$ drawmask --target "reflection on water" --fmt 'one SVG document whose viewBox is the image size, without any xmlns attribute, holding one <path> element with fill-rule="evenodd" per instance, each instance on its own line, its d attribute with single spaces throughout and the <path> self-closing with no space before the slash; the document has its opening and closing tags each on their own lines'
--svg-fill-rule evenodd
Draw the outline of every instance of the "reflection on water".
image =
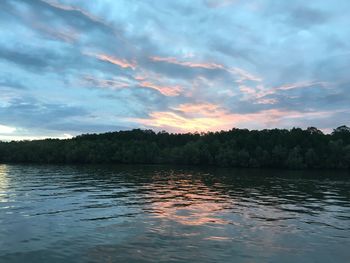
<svg viewBox="0 0 350 263">
<path fill-rule="evenodd" d="M 8 170 L 8 166 L 6 165 L 1 165 L 0 163 L 0 191 L 5 191 L 5 190 L 7 187 L 8 183 L 7 174 Z"/>
<path fill-rule="evenodd" d="M 154 189 L 147 197 L 152 199 L 151 206 L 147 211 L 154 214 L 155 217 L 172 221 L 185 225 L 220 224 L 226 224 L 224 220 L 217 217 L 218 212 L 224 212 L 225 207 L 230 207 L 232 200 L 227 196 L 215 190 L 211 189 L 207 186 L 199 179 L 193 180 L 186 178 L 179 179 L 172 179 L 163 184 L 151 184 L 147 187 L 150 189 Z"/>
<path fill-rule="evenodd" d="M 0 163 L 0 202 L 5 202 L 7 198 L 7 194 L 8 184 L 9 184 L 7 175 L 8 169 L 7 165 L 1 165 Z"/>
<path fill-rule="evenodd" d="M 316 172 L 286 172 L 259 170 L 205 169 L 140 166 L 134 167 L 124 166 L 114 167 L 92 166 L 38 166 L 0 165 L 0 262 L 229 262 L 347 262 L 350 256 L 350 178 L 348 173 Z"/>
</svg>

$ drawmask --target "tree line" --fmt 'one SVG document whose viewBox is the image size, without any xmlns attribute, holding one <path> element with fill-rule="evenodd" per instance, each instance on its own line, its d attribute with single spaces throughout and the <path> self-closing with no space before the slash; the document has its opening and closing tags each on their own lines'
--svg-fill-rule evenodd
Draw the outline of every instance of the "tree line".
<svg viewBox="0 0 350 263">
<path fill-rule="evenodd" d="M 0 142 L 0 163 L 12 163 L 81 164 L 85 163 L 98 164 L 107 163 L 112 164 L 170 164 L 203 165 L 230 167 L 254 167 L 302 169 L 350 169 L 350 128 L 346 126 L 339 126 L 330 134 L 325 134 L 314 126 L 306 129 L 294 128 L 289 130 L 285 129 L 254 130 L 240 129 L 234 129 L 227 131 L 200 133 L 192 133 L 178 134 L 137 129 L 99 134 L 87 134 L 64 140 L 52 139 L 25 141 Z"/>
</svg>

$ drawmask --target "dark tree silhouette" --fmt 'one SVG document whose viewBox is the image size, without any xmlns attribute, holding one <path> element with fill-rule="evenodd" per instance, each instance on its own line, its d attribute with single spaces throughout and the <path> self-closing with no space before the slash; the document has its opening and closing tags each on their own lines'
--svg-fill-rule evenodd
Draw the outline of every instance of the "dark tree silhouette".
<svg viewBox="0 0 350 263">
<path fill-rule="evenodd" d="M 228 131 L 202 133 L 170 134 L 164 131 L 156 133 L 151 130 L 143 130 L 137 129 L 129 131 L 123 131 L 100 134 L 87 134 L 64 140 L 52 139 L 29 141 L 0 142 L 0 163 L 65 163 L 69 164 L 80 163 L 171 164 L 208 165 L 234 167 L 265 167 L 299 169 L 320 169 L 324 168 L 339 169 L 350 169 L 350 128 L 341 125 L 330 134 L 326 134 L 314 127 L 310 127 L 305 130 L 298 128 L 294 128 L 290 130 L 283 129 L 261 130 L 232 129 Z"/>
</svg>

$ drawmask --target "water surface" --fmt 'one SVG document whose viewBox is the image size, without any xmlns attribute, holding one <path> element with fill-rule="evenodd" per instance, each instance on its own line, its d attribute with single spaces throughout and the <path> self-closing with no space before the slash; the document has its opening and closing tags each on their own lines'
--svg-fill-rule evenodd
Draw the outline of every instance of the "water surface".
<svg viewBox="0 0 350 263">
<path fill-rule="evenodd" d="M 0 262 L 210 262 L 350 262 L 350 175 L 346 172 L 295 172 L 260 170 L 214 169 L 177 168 L 164 166 L 52 166 L 0 165 Z"/>
</svg>

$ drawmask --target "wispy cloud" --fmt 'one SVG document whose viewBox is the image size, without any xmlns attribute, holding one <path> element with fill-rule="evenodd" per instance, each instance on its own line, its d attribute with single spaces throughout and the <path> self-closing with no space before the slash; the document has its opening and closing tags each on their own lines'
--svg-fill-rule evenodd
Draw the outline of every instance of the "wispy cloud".
<svg viewBox="0 0 350 263">
<path fill-rule="evenodd" d="M 119 89 L 131 87 L 135 84 L 129 79 L 123 77 L 108 79 L 97 78 L 93 76 L 92 76 L 87 75 L 82 78 L 81 84 L 84 86 L 100 88 L 105 88 L 114 90 Z"/>
<path fill-rule="evenodd" d="M 238 80 L 235 82 L 240 83 L 241 83 L 245 81 L 262 82 L 262 78 L 254 75 L 251 73 L 247 71 L 240 68 L 234 67 L 234 68 L 227 70 L 230 72 L 234 74 L 239 76 Z"/>
<path fill-rule="evenodd" d="M 305 88 L 320 87 L 325 88 L 330 86 L 331 84 L 326 82 L 314 81 L 303 81 L 305 82 L 300 82 L 296 83 L 283 85 L 272 89 L 272 91 L 285 90 L 301 89 Z"/>
<path fill-rule="evenodd" d="M 332 87 L 331 83 L 315 81 L 305 81 L 303 82 L 294 83 L 290 84 L 286 84 L 276 87 L 268 88 L 262 85 L 258 85 L 254 87 L 244 85 L 240 85 L 239 88 L 243 96 L 243 100 L 249 100 L 259 104 L 276 104 L 278 99 L 272 96 L 277 96 L 283 94 L 282 92 L 286 92 L 296 90 L 308 89 L 313 88 L 318 90 L 327 88 Z"/>
<path fill-rule="evenodd" d="M 177 96 L 184 90 L 180 87 L 182 86 L 164 86 L 158 85 L 154 83 L 147 81 L 141 81 L 139 84 L 141 87 L 153 89 L 158 91 L 162 94 L 166 96 Z"/>
<path fill-rule="evenodd" d="M 155 62 L 161 62 L 178 65 L 185 67 L 194 68 L 213 69 L 224 69 L 224 66 L 220 64 L 214 63 L 197 62 L 189 61 L 181 61 L 174 57 L 160 57 L 154 56 L 149 58 Z"/>
<path fill-rule="evenodd" d="M 122 68 L 130 68 L 134 70 L 136 69 L 136 65 L 137 66 L 135 61 L 132 61 L 132 62 L 125 59 L 118 58 L 110 55 L 104 54 L 95 54 L 86 52 L 85 54 L 96 58 L 101 61 L 107 62 L 118 66 Z"/>
<path fill-rule="evenodd" d="M 103 20 L 96 16 L 95 16 L 82 8 L 71 6 L 73 5 L 66 5 L 54 0 L 40 0 L 40 1 L 49 5 L 57 9 L 59 9 L 65 11 L 71 11 L 76 12 L 84 16 L 88 19 L 94 22 L 102 24 L 106 26 L 106 25 L 103 21 Z"/>
</svg>

